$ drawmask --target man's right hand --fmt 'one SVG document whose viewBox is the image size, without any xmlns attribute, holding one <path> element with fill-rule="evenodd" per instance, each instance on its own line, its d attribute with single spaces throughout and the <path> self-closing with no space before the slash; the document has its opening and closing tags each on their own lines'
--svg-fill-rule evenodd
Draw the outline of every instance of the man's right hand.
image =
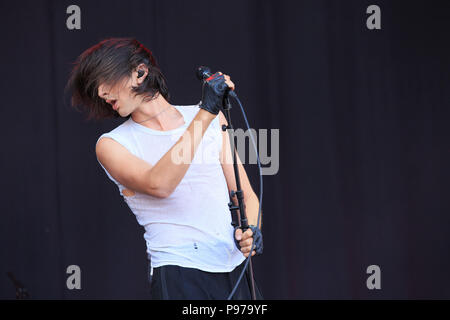
<svg viewBox="0 0 450 320">
<path fill-rule="evenodd" d="M 199 107 L 206 110 L 212 114 L 217 115 L 222 108 L 224 96 L 230 89 L 234 90 L 234 85 L 231 81 L 229 75 L 224 75 L 220 72 L 216 72 L 208 80 L 204 82 L 203 86 L 202 99 L 201 103 Z"/>
</svg>

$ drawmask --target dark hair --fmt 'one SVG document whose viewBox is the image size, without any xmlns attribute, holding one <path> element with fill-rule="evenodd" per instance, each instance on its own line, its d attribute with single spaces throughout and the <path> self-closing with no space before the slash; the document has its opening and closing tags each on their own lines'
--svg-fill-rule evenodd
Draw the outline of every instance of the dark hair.
<svg viewBox="0 0 450 320">
<path fill-rule="evenodd" d="M 115 85 L 127 77 L 131 77 L 132 72 L 139 64 L 144 63 L 148 68 L 148 75 L 141 85 L 132 89 L 135 95 L 142 95 L 145 102 L 153 99 L 157 94 L 161 94 L 166 100 L 170 99 L 166 80 L 150 50 L 146 48 L 134 38 L 108 38 L 86 50 L 79 56 L 75 62 L 65 89 L 71 91 L 71 105 L 80 112 L 77 106 L 82 105 L 88 112 L 88 120 L 93 119 L 116 118 L 120 117 L 119 113 L 111 108 L 111 106 L 103 99 L 98 96 L 98 88 L 100 84 Z"/>
</svg>

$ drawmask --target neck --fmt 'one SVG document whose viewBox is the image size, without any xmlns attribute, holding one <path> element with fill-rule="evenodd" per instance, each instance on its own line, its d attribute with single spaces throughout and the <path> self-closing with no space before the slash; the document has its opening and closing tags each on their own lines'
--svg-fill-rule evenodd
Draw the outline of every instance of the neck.
<svg viewBox="0 0 450 320">
<path fill-rule="evenodd" d="M 145 124 L 151 123 L 164 128 L 165 118 L 173 116 L 172 112 L 173 107 L 162 95 L 158 94 L 156 95 L 158 96 L 150 101 L 143 102 L 133 111 L 131 116 L 134 121 L 140 123 L 138 122 L 146 121 L 142 124 Z M 145 120 L 150 119 L 147 121 Z"/>
</svg>

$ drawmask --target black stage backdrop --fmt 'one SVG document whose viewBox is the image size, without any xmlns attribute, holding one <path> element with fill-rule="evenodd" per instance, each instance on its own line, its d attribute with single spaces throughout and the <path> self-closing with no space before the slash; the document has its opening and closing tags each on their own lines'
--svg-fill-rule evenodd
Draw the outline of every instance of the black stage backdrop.
<svg viewBox="0 0 450 320">
<path fill-rule="evenodd" d="M 449 138 L 450 6 L 447 1 L 198 1 L 1 1 L 2 61 L 1 92 L 1 150 L 0 298 L 15 298 L 15 288 L 5 273 L 10 272 L 27 288 L 31 298 L 92 299 L 126 298 L 149 299 L 145 245 L 142 228 L 96 160 L 94 146 L 99 135 L 119 125 L 124 119 L 86 122 L 85 116 L 71 109 L 63 90 L 73 61 L 83 50 L 107 37 L 135 37 L 154 53 L 169 83 L 173 104 L 196 104 L 200 101 L 201 87 L 194 75 L 196 66 L 206 65 L 230 75 L 245 107 L 252 129 L 280 129 L 280 166 L 278 174 L 264 177 L 263 225 L 265 254 L 254 259 L 255 273 L 266 299 L 309 299 L 450 298 L 450 227 Z M 67 6 L 77 4 L 81 10 L 81 30 L 69 30 L 66 26 Z M 367 7 L 372 4 L 381 7 L 381 31 L 366 28 Z M 81 290 L 68 290 L 66 267 L 77 264 L 81 269 Z M 368 265 L 378 265 L 381 269 L 381 290 L 367 290 Z M 257 194 L 259 190 L 257 165 L 247 163 L 246 167 Z M 235 103 L 232 114 L 235 127 L 244 127 L 239 107 Z"/>
</svg>

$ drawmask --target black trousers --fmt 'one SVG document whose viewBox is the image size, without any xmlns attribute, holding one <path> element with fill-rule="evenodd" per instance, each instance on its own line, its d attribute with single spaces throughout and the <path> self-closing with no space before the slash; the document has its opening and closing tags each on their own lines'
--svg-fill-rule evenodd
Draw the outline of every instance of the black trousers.
<svg viewBox="0 0 450 320">
<path fill-rule="evenodd" d="M 151 298 L 157 300 L 165 299 L 176 300 L 226 300 L 234 287 L 246 262 L 245 259 L 242 264 L 236 267 L 233 271 L 221 273 L 203 271 L 198 269 L 181 267 L 176 265 L 167 265 L 159 267 L 153 269 L 153 275 L 151 278 Z M 235 300 L 252 300 L 250 285 L 248 267 L 232 299 Z M 264 299 L 255 281 L 256 298 L 259 300 Z"/>
</svg>

